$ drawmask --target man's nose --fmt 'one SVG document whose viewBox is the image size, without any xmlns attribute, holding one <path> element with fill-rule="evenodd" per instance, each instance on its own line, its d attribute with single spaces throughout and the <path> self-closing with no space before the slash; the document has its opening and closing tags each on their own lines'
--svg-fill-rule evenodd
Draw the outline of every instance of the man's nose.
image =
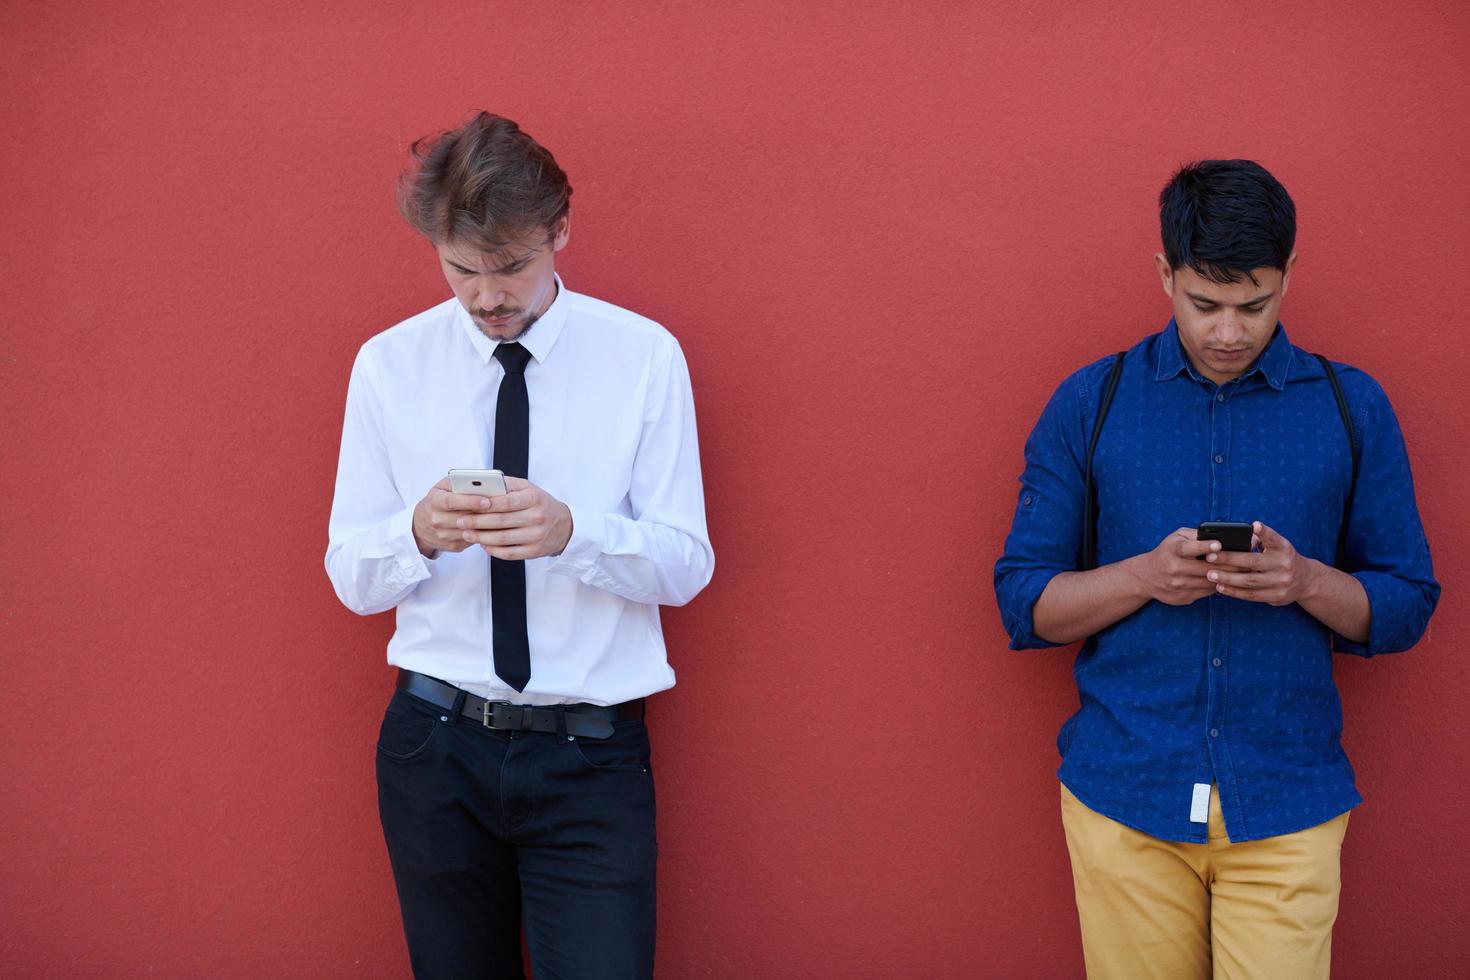
<svg viewBox="0 0 1470 980">
<path fill-rule="evenodd" d="M 1232 346 L 1244 337 L 1244 333 L 1238 312 L 1227 307 L 1221 312 L 1214 331 L 1218 341 L 1228 346 Z"/>
<path fill-rule="evenodd" d="M 481 285 L 477 294 L 477 302 L 480 309 L 486 311 L 494 310 L 500 307 L 505 299 L 505 294 L 498 284 L 492 282 L 488 282 Z"/>
</svg>

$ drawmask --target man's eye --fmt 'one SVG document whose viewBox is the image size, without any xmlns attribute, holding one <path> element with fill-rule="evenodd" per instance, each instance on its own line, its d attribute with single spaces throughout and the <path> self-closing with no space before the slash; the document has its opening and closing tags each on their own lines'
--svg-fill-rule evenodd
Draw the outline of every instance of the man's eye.
<svg viewBox="0 0 1470 980">
<path fill-rule="evenodd" d="M 1261 313 L 1265 307 L 1259 306 L 1257 307 L 1242 307 L 1242 312 L 1248 315 L 1253 315 Z"/>
<path fill-rule="evenodd" d="M 1205 313 L 1213 312 L 1218 308 L 1213 305 L 1203 305 L 1196 303 L 1195 306 L 1198 311 Z"/>
</svg>

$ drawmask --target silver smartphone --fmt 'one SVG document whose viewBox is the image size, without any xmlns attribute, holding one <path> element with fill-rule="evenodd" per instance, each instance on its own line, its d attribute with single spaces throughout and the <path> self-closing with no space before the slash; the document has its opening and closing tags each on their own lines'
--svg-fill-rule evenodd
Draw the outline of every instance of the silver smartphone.
<svg viewBox="0 0 1470 980">
<path fill-rule="evenodd" d="M 448 474 L 452 491 L 461 494 L 482 494 L 488 496 L 504 495 L 507 491 L 503 472 L 496 469 L 477 469 L 459 468 L 449 470 Z"/>
</svg>

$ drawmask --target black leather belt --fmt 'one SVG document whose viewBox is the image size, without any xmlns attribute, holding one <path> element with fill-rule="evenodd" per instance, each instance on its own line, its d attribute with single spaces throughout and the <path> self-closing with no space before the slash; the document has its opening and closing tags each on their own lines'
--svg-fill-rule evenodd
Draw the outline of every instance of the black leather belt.
<svg viewBox="0 0 1470 980">
<path fill-rule="evenodd" d="M 397 680 L 397 688 L 446 710 L 453 708 L 460 695 L 464 695 L 460 713 L 492 729 L 510 731 L 561 732 L 573 736 L 603 739 L 613 734 L 613 721 L 644 718 L 644 700 L 640 699 L 610 706 L 579 703 L 550 706 L 515 705 L 510 702 L 484 699 L 431 676 L 400 668 Z"/>
</svg>

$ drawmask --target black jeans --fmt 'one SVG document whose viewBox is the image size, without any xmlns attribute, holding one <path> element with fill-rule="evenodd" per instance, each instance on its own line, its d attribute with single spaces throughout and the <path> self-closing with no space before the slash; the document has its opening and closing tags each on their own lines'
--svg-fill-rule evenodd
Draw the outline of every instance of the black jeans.
<svg viewBox="0 0 1470 980">
<path fill-rule="evenodd" d="M 398 690 L 387 708 L 380 733 L 376 765 L 381 819 L 397 889 L 414 975 L 421 978 L 522 978 L 521 928 L 537 979 L 651 978 L 655 936 L 655 806 L 647 729 L 641 720 L 617 721 L 613 736 L 600 740 L 549 733 L 500 733 Z"/>
</svg>

